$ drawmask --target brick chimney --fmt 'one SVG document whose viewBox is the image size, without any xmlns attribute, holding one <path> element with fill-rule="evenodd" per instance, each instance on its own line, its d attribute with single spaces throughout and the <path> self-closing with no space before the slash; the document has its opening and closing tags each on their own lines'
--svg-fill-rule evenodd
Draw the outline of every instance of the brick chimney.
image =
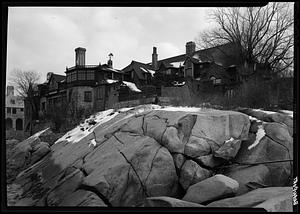
<svg viewBox="0 0 300 214">
<path fill-rule="evenodd" d="M 7 96 L 14 96 L 14 86 L 7 86 Z"/>
<path fill-rule="evenodd" d="M 153 47 L 152 60 L 152 66 L 154 70 L 158 69 L 158 59 L 157 48 L 155 47 Z"/>
<path fill-rule="evenodd" d="M 188 56 L 192 56 L 195 51 L 196 46 L 194 42 L 190 41 L 191 42 L 187 42 L 186 45 L 186 55 Z"/>
<path fill-rule="evenodd" d="M 85 55 L 86 49 L 81 47 L 79 47 L 75 49 L 75 65 L 78 66 L 85 66 Z"/>
</svg>

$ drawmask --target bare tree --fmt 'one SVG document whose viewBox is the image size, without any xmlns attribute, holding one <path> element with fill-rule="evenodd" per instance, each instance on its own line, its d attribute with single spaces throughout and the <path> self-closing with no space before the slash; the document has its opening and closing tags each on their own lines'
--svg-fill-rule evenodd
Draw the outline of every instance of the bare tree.
<svg viewBox="0 0 300 214">
<path fill-rule="evenodd" d="M 261 7 L 233 8 L 219 8 L 212 12 L 211 17 L 216 23 L 217 27 L 211 30 L 201 32 L 196 40 L 198 47 L 204 48 L 216 46 L 230 42 L 236 44 L 241 56 L 240 63 L 260 63 L 270 68 L 273 74 L 277 74 L 293 70 L 292 67 L 293 66 L 294 24 L 293 3 L 283 2 L 270 2 L 267 6 Z"/>
<path fill-rule="evenodd" d="M 33 71 L 27 71 L 18 69 L 14 69 L 11 74 L 10 77 L 10 82 L 16 86 L 16 89 L 20 96 L 25 99 L 25 98 L 30 96 L 32 91 L 36 86 L 38 83 L 40 79 L 40 75 L 37 72 Z"/>
<path fill-rule="evenodd" d="M 32 128 L 34 116 L 34 113 L 37 112 L 37 107 L 34 98 L 34 92 L 40 79 L 40 75 L 37 72 L 33 71 L 27 71 L 18 69 L 14 69 L 11 74 L 10 79 L 11 83 L 16 86 L 16 89 L 20 96 L 24 99 L 26 109 L 25 107 L 25 119 L 27 119 L 26 123 L 25 124 L 25 130 L 28 126 L 30 130 L 30 134 L 32 134 Z"/>
</svg>

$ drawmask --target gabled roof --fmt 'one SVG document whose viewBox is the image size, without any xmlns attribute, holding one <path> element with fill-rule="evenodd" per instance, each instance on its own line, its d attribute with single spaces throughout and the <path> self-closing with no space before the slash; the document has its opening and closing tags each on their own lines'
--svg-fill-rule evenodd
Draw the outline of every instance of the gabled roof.
<svg viewBox="0 0 300 214">
<path fill-rule="evenodd" d="M 53 80 L 56 82 L 63 82 L 61 81 L 65 80 L 66 76 L 52 73 L 50 78 L 49 81 L 49 82 Z"/>
<path fill-rule="evenodd" d="M 132 61 L 131 64 L 122 69 L 123 72 L 126 73 L 130 71 L 134 70 L 137 75 L 139 79 L 145 79 L 145 75 L 143 74 L 148 74 L 152 75 L 154 71 L 152 69 L 151 65 L 135 61 Z"/>
<path fill-rule="evenodd" d="M 231 51 L 237 47 L 232 43 L 228 43 L 224 44 L 209 48 L 195 51 L 192 57 L 201 61 L 212 61 L 221 62 L 225 67 L 237 62 L 233 62 L 227 58 L 222 59 L 222 55 L 225 56 L 227 55 L 236 57 L 238 53 L 237 51 Z M 160 67 L 161 63 L 170 64 L 174 62 L 176 62 L 185 61 L 188 56 L 185 54 L 175 56 L 171 57 L 160 60 L 158 60 L 158 67 Z M 148 63 L 149 66 L 152 63 Z"/>
</svg>

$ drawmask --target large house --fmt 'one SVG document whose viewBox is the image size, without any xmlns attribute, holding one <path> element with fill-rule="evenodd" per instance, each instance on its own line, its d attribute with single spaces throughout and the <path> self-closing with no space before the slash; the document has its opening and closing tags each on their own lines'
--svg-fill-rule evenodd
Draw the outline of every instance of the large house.
<svg viewBox="0 0 300 214">
<path fill-rule="evenodd" d="M 164 59 L 158 60 L 157 48 L 153 46 L 152 61 L 149 63 L 145 63 L 134 61 L 129 65 L 122 69 L 125 75 L 132 78 L 139 85 L 151 84 L 156 86 L 156 89 L 159 93 L 161 86 L 170 87 L 180 87 L 188 83 L 190 88 L 194 93 L 203 92 L 205 93 L 216 92 L 230 97 L 233 96 L 233 91 L 245 80 L 253 78 L 266 78 L 268 77 L 265 66 L 255 63 L 246 63 L 241 60 L 239 48 L 233 43 L 229 43 L 206 49 L 196 50 L 196 46 L 194 42 L 186 42 L 186 52 L 183 54 Z"/>
<path fill-rule="evenodd" d="M 137 96 L 141 91 L 134 83 L 125 80 L 123 72 L 113 68 L 112 54 L 109 54 L 109 59 L 107 64 L 89 65 L 85 65 L 85 55 L 86 49 L 80 47 L 75 49 L 75 66 L 71 67 L 66 67 L 65 71 L 66 75 L 60 75 L 50 72 L 47 75 L 47 80 L 42 84 L 38 85 L 39 109 L 39 116 L 44 115 L 52 111 L 56 111 L 58 107 L 67 107 L 69 112 L 70 111 L 76 112 L 82 109 L 94 111 L 99 111 L 113 107 L 114 104 L 120 100 L 131 99 Z"/>
<path fill-rule="evenodd" d="M 161 92 L 166 89 L 177 88 L 184 86 L 195 94 L 201 93 L 205 95 L 212 93 L 217 93 L 223 96 L 233 97 L 235 89 L 244 81 L 250 78 L 253 73 L 263 74 L 258 78 L 266 78 L 265 72 L 254 72 L 258 70 L 266 70 L 264 67 L 256 63 L 248 63 L 242 62 L 238 47 L 233 43 L 229 43 L 206 49 L 196 50 L 196 46 L 194 42 L 187 42 L 185 46 L 187 51 L 183 54 L 159 60 L 158 57 L 157 48 L 153 46 L 152 61 L 147 63 L 133 61 L 127 66 L 121 70 L 113 68 L 112 54 L 109 54 L 109 59 L 107 64 L 85 65 L 85 55 L 86 49 L 81 47 L 75 48 L 75 65 L 72 67 L 66 67 L 65 75 L 60 75 L 50 72 L 47 75 L 47 81 L 42 84 L 38 85 L 37 99 L 38 105 L 38 112 L 40 116 L 50 112 L 57 111 L 58 107 L 66 107 L 68 112 L 74 113 L 83 109 L 95 111 L 99 111 L 114 107 L 116 103 L 124 101 L 141 99 L 147 97 L 162 96 Z"/>
<path fill-rule="evenodd" d="M 14 95 L 14 87 L 12 86 L 7 86 L 7 91 L 5 99 L 5 114 L 6 130 L 20 130 L 20 131 L 24 129 L 24 103 L 23 99 L 19 96 Z"/>
</svg>

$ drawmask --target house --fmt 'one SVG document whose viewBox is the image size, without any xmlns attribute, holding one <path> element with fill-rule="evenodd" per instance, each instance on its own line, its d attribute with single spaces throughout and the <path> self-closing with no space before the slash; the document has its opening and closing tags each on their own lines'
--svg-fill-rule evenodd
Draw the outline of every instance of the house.
<svg viewBox="0 0 300 214">
<path fill-rule="evenodd" d="M 230 90 L 240 84 L 241 78 L 239 67 L 240 60 L 237 48 L 233 43 L 229 43 L 215 47 L 195 51 L 196 46 L 194 42 L 186 42 L 186 52 L 183 54 L 160 60 L 158 60 L 157 48 L 153 47 L 152 59 L 151 63 L 145 63 L 133 61 L 122 70 L 124 73 L 124 77 L 131 80 L 141 87 L 148 84 L 155 86 L 158 96 L 162 86 L 167 87 L 181 87 L 187 83 L 190 84 L 192 89 L 195 89 L 194 92 L 206 90 L 220 91 L 220 93 L 226 93 L 233 94 Z"/>
<path fill-rule="evenodd" d="M 47 80 L 42 84 L 38 85 L 39 109 L 39 116 L 43 116 L 50 112 L 54 112 L 61 108 L 65 108 L 68 112 L 72 114 L 82 110 L 95 111 L 100 111 L 113 106 L 114 103 L 125 98 L 129 99 L 134 97 L 141 92 L 135 84 L 129 81 L 124 81 L 124 73 L 121 71 L 113 68 L 113 63 L 112 59 L 113 54 L 109 53 L 109 59 L 107 64 L 89 65 L 85 65 L 85 55 L 86 49 L 81 47 L 75 48 L 75 66 L 71 67 L 66 67 L 65 71 L 66 75 L 61 75 L 50 72 L 47 75 Z"/>
<path fill-rule="evenodd" d="M 5 124 L 6 130 L 24 130 L 24 103 L 23 99 L 19 96 L 15 96 L 14 93 L 14 87 L 12 86 L 7 86 L 7 91 L 5 99 Z"/>
</svg>

